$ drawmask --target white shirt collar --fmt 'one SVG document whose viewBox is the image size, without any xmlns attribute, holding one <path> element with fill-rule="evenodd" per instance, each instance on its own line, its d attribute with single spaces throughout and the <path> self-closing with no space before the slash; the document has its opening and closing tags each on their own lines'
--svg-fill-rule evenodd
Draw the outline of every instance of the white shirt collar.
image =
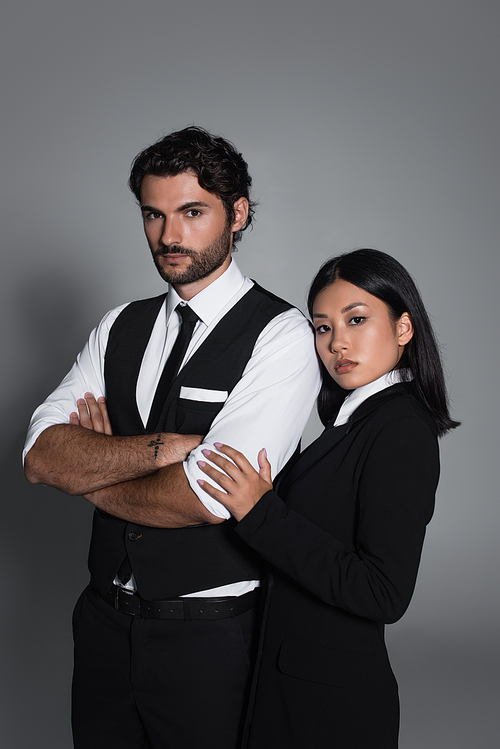
<svg viewBox="0 0 500 749">
<path fill-rule="evenodd" d="M 208 327 L 225 306 L 241 287 L 245 279 L 233 258 L 228 269 L 218 278 L 193 297 L 189 302 L 190 307 Z M 166 315 L 167 325 L 173 311 L 179 303 L 185 304 L 175 290 L 173 286 L 169 284 L 167 300 Z"/>
<path fill-rule="evenodd" d="M 345 424 L 357 408 L 367 399 L 371 396 L 389 387 L 402 381 L 401 370 L 392 370 L 379 378 L 358 388 L 353 390 L 346 398 L 340 409 L 336 419 L 334 423 L 334 427 Z"/>
</svg>

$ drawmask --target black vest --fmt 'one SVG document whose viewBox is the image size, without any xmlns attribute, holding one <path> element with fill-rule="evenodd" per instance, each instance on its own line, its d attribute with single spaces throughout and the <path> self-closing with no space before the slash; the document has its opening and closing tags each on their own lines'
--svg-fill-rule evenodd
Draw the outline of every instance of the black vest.
<svg viewBox="0 0 500 749">
<path fill-rule="evenodd" d="M 106 385 L 107 404 L 114 435 L 134 435 L 162 432 L 174 432 L 182 434 L 207 434 L 223 403 L 209 403 L 179 398 L 181 386 L 231 392 L 240 379 L 260 333 L 273 318 L 291 308 L 289 304 L 255 284 L 225 315 L 180 371 L 154 424 L 143 425 L 136 403 L 136 385 L 142 360 L 156 319 L 166 295 L 132 303 L 121 312 L 111 329 L 106 351 L 104 372 Z M 231 519 L 217 525 L 208 524 L 177 529 L 160 529 L 129 523 L 97 509 L 94 514 L 92 538 L 89 555 L 89 567 L 94 584 L 102 594 L 109 590 L 119 566 L 128 555 L 139 593 L 147 600 L 166 598 L 245 580 L 257 579 L 262 576 L 262 561 L 233 531 L 235 521 Z"/>
</svg>

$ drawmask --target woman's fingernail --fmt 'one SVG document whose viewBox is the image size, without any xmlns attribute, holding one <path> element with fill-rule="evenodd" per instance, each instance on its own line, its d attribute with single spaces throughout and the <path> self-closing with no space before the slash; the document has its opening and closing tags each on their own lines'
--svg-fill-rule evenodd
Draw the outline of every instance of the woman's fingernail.
<svg viewBox="0 0 500 749">
<path fill-rule="evenodd" d="M 208 457 L 211 453 L 211 451 L 207 449 L 203 449 L 202 452 L 204 455 Z"/>
<path fill-rule="evenodd" d="M 222 447 L 224 443 L 216 442 L 213 444 L 218 448 Z"/>
<path fill-rule="evenodd" d="M 207 464 L 203 461 L 198 461 L 198 463 L 197 463 L 200 468 L 204 468 L 206 465 Z"/>
<path fill-rule="evenodd" d="M 205 482 L 203 480 L 199 479 L 198 478 L 197 483 L 201 486 L 203 486 Z"/>
</svg>

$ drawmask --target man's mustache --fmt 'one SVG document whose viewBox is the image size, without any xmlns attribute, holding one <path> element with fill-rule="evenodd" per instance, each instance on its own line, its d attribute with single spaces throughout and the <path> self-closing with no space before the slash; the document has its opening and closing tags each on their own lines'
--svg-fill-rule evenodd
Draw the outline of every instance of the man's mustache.
<svg viewBox="0 0 500 749">
<path fill-rule="evenodd" d="M 197 253 L 193 249 L 183 247 L 179 245 L 171 245 L 169 246 L 162 246 L 153 252 L 154 257 L 166 255 L 184 255 L 192 257 L 195 257 Z"/>
</svg>

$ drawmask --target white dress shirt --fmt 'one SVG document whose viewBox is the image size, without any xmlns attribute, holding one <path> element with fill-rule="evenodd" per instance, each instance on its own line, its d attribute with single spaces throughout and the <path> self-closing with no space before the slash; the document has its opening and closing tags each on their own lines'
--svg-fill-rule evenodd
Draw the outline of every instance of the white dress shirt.
<svg viewBox="0 0 500 749">
<path fill-rule="evenodd" d="M 273 318 L 260 334 L 240 380 L 230 394 L 184 388 L 181 397 L 225 401 L 222 409 L 216 417 L 202 445 L 192 451 L 183 465 L 188 482 L 200 500 L 213 515 L 226 518 L 230 516 L 226 508 L 203 491 L 197 482 L 198 477 L 207 480 L 207 476 L 198 468 L 197 461 L 206 459 L 201 451 L 206 448 L 215 451 L 214 441 L 230 445 L 243 453 L 256 468 L 258 451 L 265 446 L 274 476 L 292 455 L 299 440 L 320 387 L 320 374 L 314 347 L 314 336 L 309 323 L 297 309 L 293 308 Z M 126 305 L 122 305 L 107 313 L 90 337 L 69 373 L 55 390 L 34 413 L 29 428 L 23 458 L 42 431 L 52 425 L 69 422 L 69 416 L 76 408 L 76 401 L 89 391 L 97 397 L 105 394 L 104 361 L 109 332 L 115 320 Z M 142 421 L 146 424 L 157 385 L 178 333 L 179 317 L 174 311 L 178 303 L 183 303 L 173 287 L 169 285 L 167 298 L 158 316 L 144 355 L 137 383 L 136 398 Z M 226 272 L 190 300 L 189 305 L 199 317 L 184 359 L 184 365 L 223 317 L 254 284 L 251 280 L 243 276 L 233 259 Z M 207 591 L 201 591 L 190 595 L 239 595 L 255 587 L 255 581 L 248 581 Z"/>
<path fill-rule="evenodd" d="M 402 381 L 401 370 L 392 370 L 373 381 L 355 389 L 348 394 L 341 407 L 333 425 L 335 427 L 345 424 L 357 408 L 366 400 L 373 395 L 389 387 Z"/>
</svg>

